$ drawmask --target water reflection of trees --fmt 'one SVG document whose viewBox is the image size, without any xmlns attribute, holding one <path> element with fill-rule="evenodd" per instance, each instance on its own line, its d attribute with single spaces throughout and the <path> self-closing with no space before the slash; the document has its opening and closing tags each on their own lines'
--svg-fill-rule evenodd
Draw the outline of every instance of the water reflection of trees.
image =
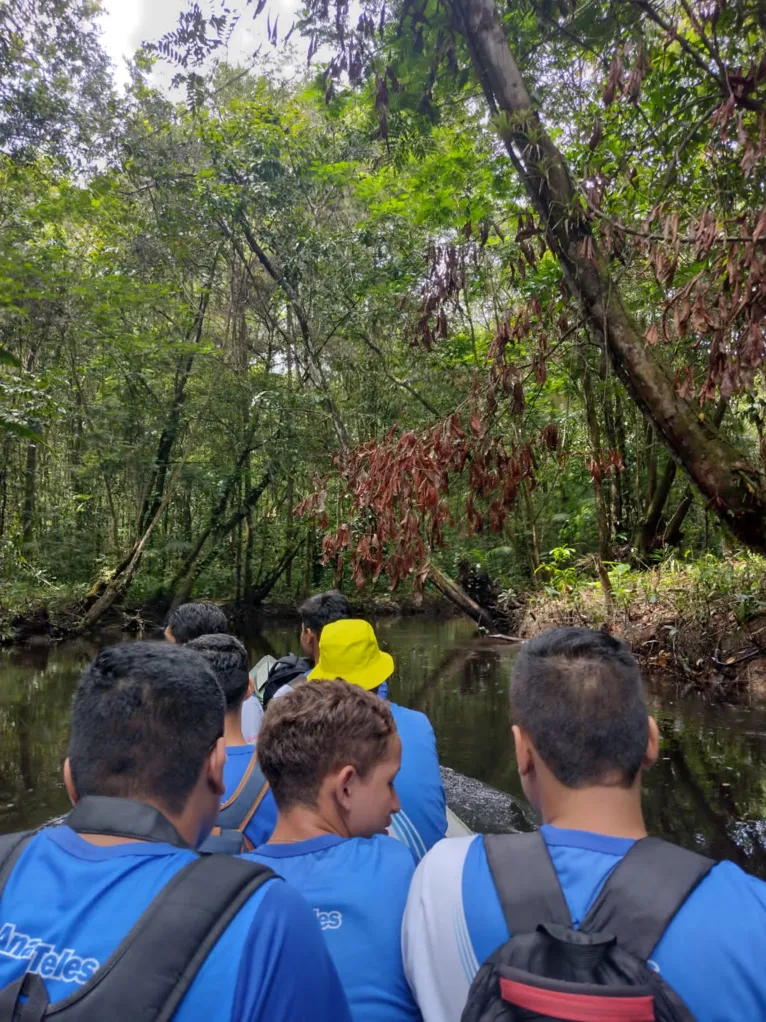
<svg viewBox="0 0 766 1022">
<path fill-rule="evenodd" d="M 730 859 L 760 875 L 766 876 L 766 844 L 763 833 L 763 821 L 766 816 L 766 741 L 764 735 L 752 730 L 759 717 L 756 711 L 717 723 L 716 714 L 727 717 L 727 712 L 692 703 L 656 711 L 662 734 L 661 758 L 645 782 L 645 802 L 648 822 L 651 829 L 669 836 L 689 847 L 703 849 L 715 857 Z"/>
<path fill-rule="evenodd" d="M 90 646 L 77 644 L 63 654 L 57 649 L 52 657 L 47 649 L 19 649 L 4 653 L 0 659 L 0 831 L 5 832 L 41 823 L 66 809 L 67 800 L 61 779 L 61 767 L 68 735 L 69 703 L 74 682 L 90 652 Z"/>
</svg>

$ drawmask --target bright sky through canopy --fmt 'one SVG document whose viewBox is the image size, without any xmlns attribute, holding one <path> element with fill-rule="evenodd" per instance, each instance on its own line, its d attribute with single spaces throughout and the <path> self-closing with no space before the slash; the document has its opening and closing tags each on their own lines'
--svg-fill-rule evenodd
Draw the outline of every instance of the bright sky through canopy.
<svg viewBox="0 0 766 1022">
<path fill-rule="evenodd" d="M 104 11 L 102 20 L 104 46 L 115 66 L 115 79 L 122 86 L 128 79 L 126 63 L 143 41 L 154 41 L 175 27 L 180 11 L 186 7 L 186 0 L 102 0 Z M 231 4 L 233 10 L 240 7 L 242 15 L 230 42 L 226 55 L 231 64 L 243 61 L 261 45 L 269 46 L 266 40 L 266 10 L 254 21 L 252 17 L 253 6 L 242 5 Z M 272 20 L 279 14 L 280 38 L 288 31 L 300 6 L 300 0 L 274 0 L 268 7 Z"/>
</svg>

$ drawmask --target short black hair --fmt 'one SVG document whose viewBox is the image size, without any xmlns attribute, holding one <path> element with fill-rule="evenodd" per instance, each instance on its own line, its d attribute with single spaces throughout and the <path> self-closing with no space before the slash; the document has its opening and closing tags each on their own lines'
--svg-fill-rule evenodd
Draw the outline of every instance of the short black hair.
<svg viewBox="0 0 766 1022">
<path fill-rule="evenodd" d="M 640 769 L 648 742 L 648 708 L 638 664 L 625 643 L 610 634 L 585 628 L 557 628 L 543 633 L 525 643 L 516 657 L 511 677 L 511 706 L 513 721 L 525 730 L 545 763 L 559 781 L 570 789 L 606 783 L 630 787 Z"/>
<path fill-rule="evenodd" d="M 209 663 L 226 698 L 227 710 L 237 709 L 244 700 L 249 682 L 247 651 L 241 642 L 233 636 L 222 634 L 212 634 L 198 637 L 187 644 L 187 649 L 192 649 L 201 654 Z"/>
<path fill-rule="evenodd" d="M 218 607 L 210 603 L 201 602 L 183 604 L 176 608 L 170 613 L 167 624 L 178 644 L 185 644 L 194 639 L 203 635 L 227 633 L 227 621 L 224 612 Z"/>
<path fill-rule="evenodd" d="M 141 641 L 122 644 L 103 649 L 85 669 L 72 700 L 69 757 L 74 785 L 79 797 L 95 795 L 157 801 L 174 815 L 182 812 L 197 781 L 208 752 L 223 733 L 225 699 L 211 667 L 199 653 L 169 643 Z"/>
<path fill-rule="evenodd" d="M 299 612 L 304 628 L 309 629 L 319 637 L 325 626 L 336 621 L 350 617 L 350 610 L 347 598 L 336 589 L 309 597 L 299 608 Z"/>
</svg>

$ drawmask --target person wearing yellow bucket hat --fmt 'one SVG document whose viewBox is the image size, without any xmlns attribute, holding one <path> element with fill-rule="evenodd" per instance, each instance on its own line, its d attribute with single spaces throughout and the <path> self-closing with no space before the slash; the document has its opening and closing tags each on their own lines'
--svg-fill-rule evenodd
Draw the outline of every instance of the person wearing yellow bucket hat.
<svg viewBox="0 0 766 1022">
<path fill-rule="evenodd" d="M 445 796 L 439 765 L 434 731 L 426 715 L 392 702 L 388 702 L 402 743 L 401 766 L 394 785 L 402 807 L 392 822 L 389 833 L 403 842 L 419 861 L 434 844 L 446 835 L 447 825 Z M 373 626 L 365 620 L 346 618 L 325 625 L 321 632 L 318 661 L 306 677 L 310 683 L 339 679 L 381 695 L 385 692 L 381 687 L 393 675 L 395 667 L 393 657 L 380 649 Z"/>
<path fill-rule="evenodd" d="M 356 619 L 343 619 L 326 626 L 323 630 L 319 646 L 319 658 L 317 664 L 307 675 L 308 681 L 341 679 L 370 691 L 376 689 L 394 673 L 394 661 L 390 654 L 380 650 L 373 627 L 367 621 Z"/>
</svg>

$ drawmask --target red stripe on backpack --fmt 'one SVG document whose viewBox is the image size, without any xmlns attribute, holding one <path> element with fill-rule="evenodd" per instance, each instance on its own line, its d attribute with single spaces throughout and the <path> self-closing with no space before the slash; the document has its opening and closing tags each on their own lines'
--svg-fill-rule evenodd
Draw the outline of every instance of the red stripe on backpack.
<svg viewBox="0 0 766 1022">
<path fill-rule="evenodd" d="M 518 1007 L 565 1022 L 655 1022 L 654 999 L 652 995 L 631 997 L 616 997 L 588 995 L 542 989 L 504 978 L 499 978 L 502 999 Z"/>
</svg>

